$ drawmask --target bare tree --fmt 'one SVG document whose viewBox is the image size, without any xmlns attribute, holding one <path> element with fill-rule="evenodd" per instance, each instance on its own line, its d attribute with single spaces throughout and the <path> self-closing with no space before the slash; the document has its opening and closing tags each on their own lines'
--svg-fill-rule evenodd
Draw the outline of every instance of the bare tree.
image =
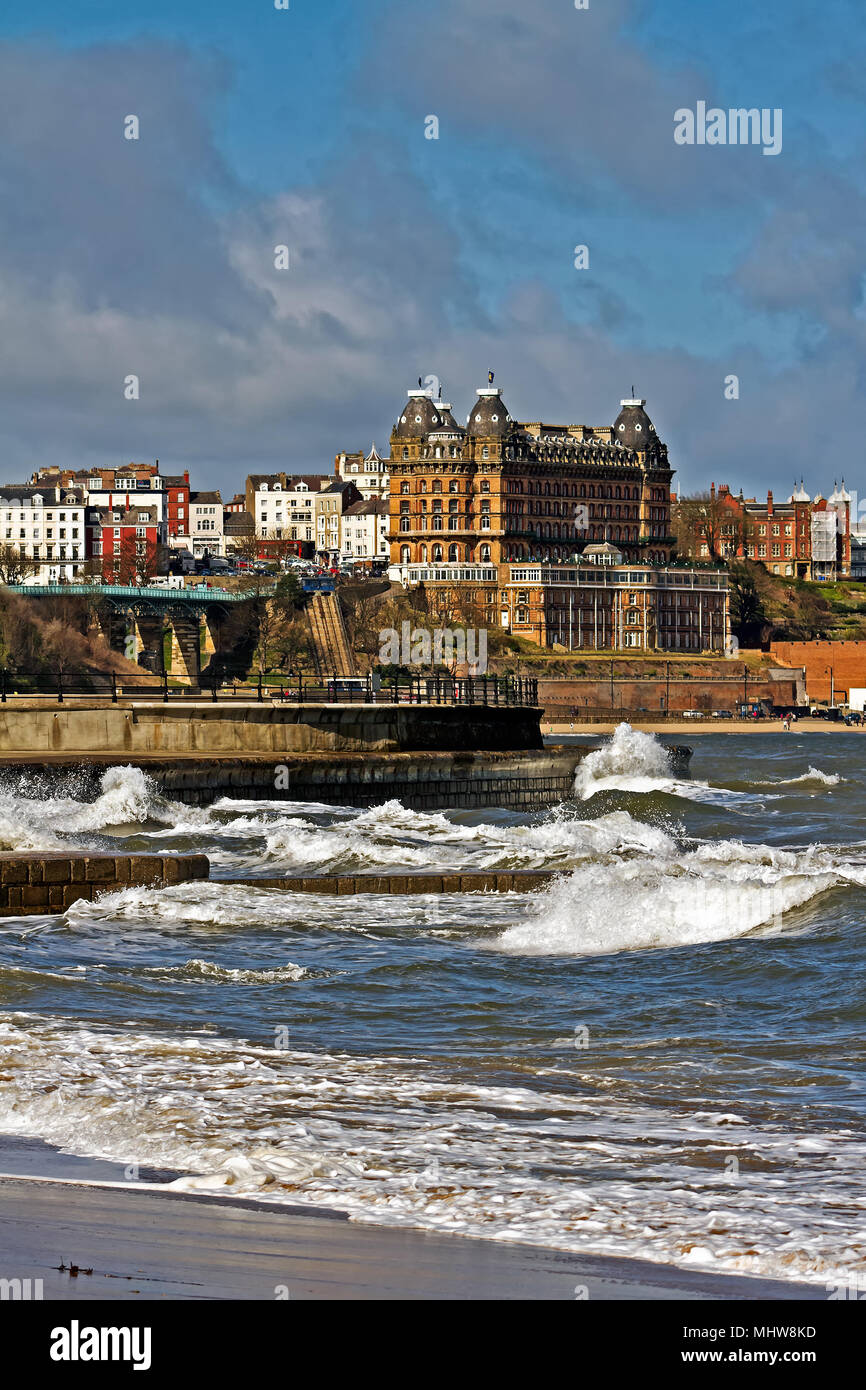
<svg viewBox="0 0 866 1390">
<path fill-rule="evenodd" d="M 28 557 L 17 547 L 4 542 L 0 547 L 0 583 L 8 585 L 13 584 L 21 584 L 29 577 L 40 570 L 40 562 Z"/>
<path fill-rule="evenodd" d="M 740 503 L 728 493 L 697 493 L 696 495 L 676 500 L 672 507 L 672 528 L 677 537 L 678 552 L 692 559 L 726 560 L 747 554 L 750 541 L 755 532 L 755 526 Z"/>
</svg>

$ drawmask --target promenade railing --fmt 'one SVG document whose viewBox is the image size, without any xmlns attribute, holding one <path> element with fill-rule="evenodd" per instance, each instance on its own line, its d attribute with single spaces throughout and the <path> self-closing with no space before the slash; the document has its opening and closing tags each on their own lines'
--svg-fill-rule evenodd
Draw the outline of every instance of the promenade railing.
<svg viewBox="0 0 866 1390">
<path fill-rule="evenodd" d="M 377 704 L 397 703 L 439 705 L 536 707 L 538 702 L 538 681 L 534 678 L 489 675 L 459 677 L 441 673 L 400 676 L 381 681 L 371 675 L 357 678 L 296 674 L 257 674 L 243 680 L 204 674 L 195 682 L 183 682 L 169 673 L 140 673 L 85 672 L 69 670 L 32 672 L 2 668 L 0 672 L 0 704 L 15 698 L 43 698 L 59 704 L 82 698 L 102 698 L 116 704 L 119 700 L 178 701 L 204 696 L 213 702 L 246 701 L 292 703 Z"/>
</svg>

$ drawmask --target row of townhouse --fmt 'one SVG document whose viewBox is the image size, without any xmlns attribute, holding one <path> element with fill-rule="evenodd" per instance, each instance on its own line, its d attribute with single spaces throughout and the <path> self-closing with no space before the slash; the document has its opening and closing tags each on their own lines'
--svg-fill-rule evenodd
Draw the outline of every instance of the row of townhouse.
<svg viewBox="0 0 866 1390">
<path fill-rule="evenodd" d="M 173 558 L 226 556 L 239 549 L 281 559 L 290 553 L 332 564 L 344 557 L 362 564 L 389 558 L 389 506 L 380 495 L 384 464 L 374 450 L 365 458 L 358 454 L 356 466 L 367 471 L 352 474 L 356 459 L 349 455 L 346 477 L 337 465 L 334 475 L 254 475 L 247 478 L 245 490 L 224 503 L 218 490 L 194 490 L 188 473 L 160 474 L 159 462 L 90 469 L 41 468 L 27 482 L 0 485 L 0 580 L 30 584 L 67 583 L 92 579 L 120 583 L 141 583 L 167 571 Z"/>
<path fill-rule="evenodd" d="M 290 554 L 334 564 L 340 558 L 366 565 L 376 560 L 387 562 L 389 555 L 389 503 L 381 497 L 364 495 L 355 480 L 338 472 L 334 475 L 291 475 L 284 473 L 248 476 L 246 484 L 246 508 L 261 554 Z"/>
</svg>

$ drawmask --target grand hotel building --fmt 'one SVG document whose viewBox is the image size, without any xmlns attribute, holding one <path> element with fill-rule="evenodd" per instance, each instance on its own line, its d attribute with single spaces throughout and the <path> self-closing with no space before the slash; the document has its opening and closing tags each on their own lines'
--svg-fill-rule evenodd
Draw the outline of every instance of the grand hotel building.
<svg viewBox="0 0 866 1390">
<path fill-rule="evenodd" d="M 447 404 L 423 389 L 412 390 L 391 435 L 390 488 L 391 575 L 410 588 L 423 584 L 440 619 L 469 603 L 488 626 L 495 623 L 543 646 L 601 649 L 725 650 L 729 639 L 727 584 L 723 571 L 670 566 L 674 542 L 670 526 L 671 470 L 665 445 L 660 441 L 640 399 L 625 399 L 614 425 L 597 427 L 517 422 L 492 383 L 480 389 L 463 429 Z"/>
</svg>

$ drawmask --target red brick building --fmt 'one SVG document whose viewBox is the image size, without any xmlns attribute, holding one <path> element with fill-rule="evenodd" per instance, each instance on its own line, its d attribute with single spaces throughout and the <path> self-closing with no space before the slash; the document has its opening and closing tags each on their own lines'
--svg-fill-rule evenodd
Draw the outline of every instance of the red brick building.
<svg viewBox="0 0 866 1390">
<path fill-rule="evenodd" d="M 167 475 L 163 476 L 165 504 L 165 518 L 167 525 L 167 536 L 170 543 L 176 536 L 189 536 L 190 512 L 190 484 L 189 473 L 186 469 L 182 475 Z"/>
<path fill-rule="evenodd" d="M 714 545 L 717 554 L 724 558 L 747 558 L 762 563 L 770 573 L 785 577 L 824 581 L 833 581 L 851 573 L 851 499 L 842 481 L 841 491 L 834 483 L 834 491 L 827 500 L 818 494 L 812 499 L 801 484 L 787 500 L 777 502 L 769 491 L 765 502 L 733 494 L 728 486 L 711 484 L 707 526 L 715 531 L 713 544 L 703 543 L 696 558 L 707 559 Z"/>
<path fill-rule="evenodd" d="M 807 694 L 811 700 L 829 704 L 848 703 L 851 689 L 866 689 L 866 642 L 855 640 L 817 640 L 808 642 L 785 641 L 771 641 L 770 651 L 773 658 L 786 666 L 797 666 L 805 669 Z"/>
<path fill-rule="evenodd" d="M 94 569 L 101 572 L 102 579 L 107 583 L 142 585 L 164 569 L 158 508 L 154 506 L 115 505 L 110 507 L 87 507 L 86 514 L 87 551 Z"/>
</svg>

